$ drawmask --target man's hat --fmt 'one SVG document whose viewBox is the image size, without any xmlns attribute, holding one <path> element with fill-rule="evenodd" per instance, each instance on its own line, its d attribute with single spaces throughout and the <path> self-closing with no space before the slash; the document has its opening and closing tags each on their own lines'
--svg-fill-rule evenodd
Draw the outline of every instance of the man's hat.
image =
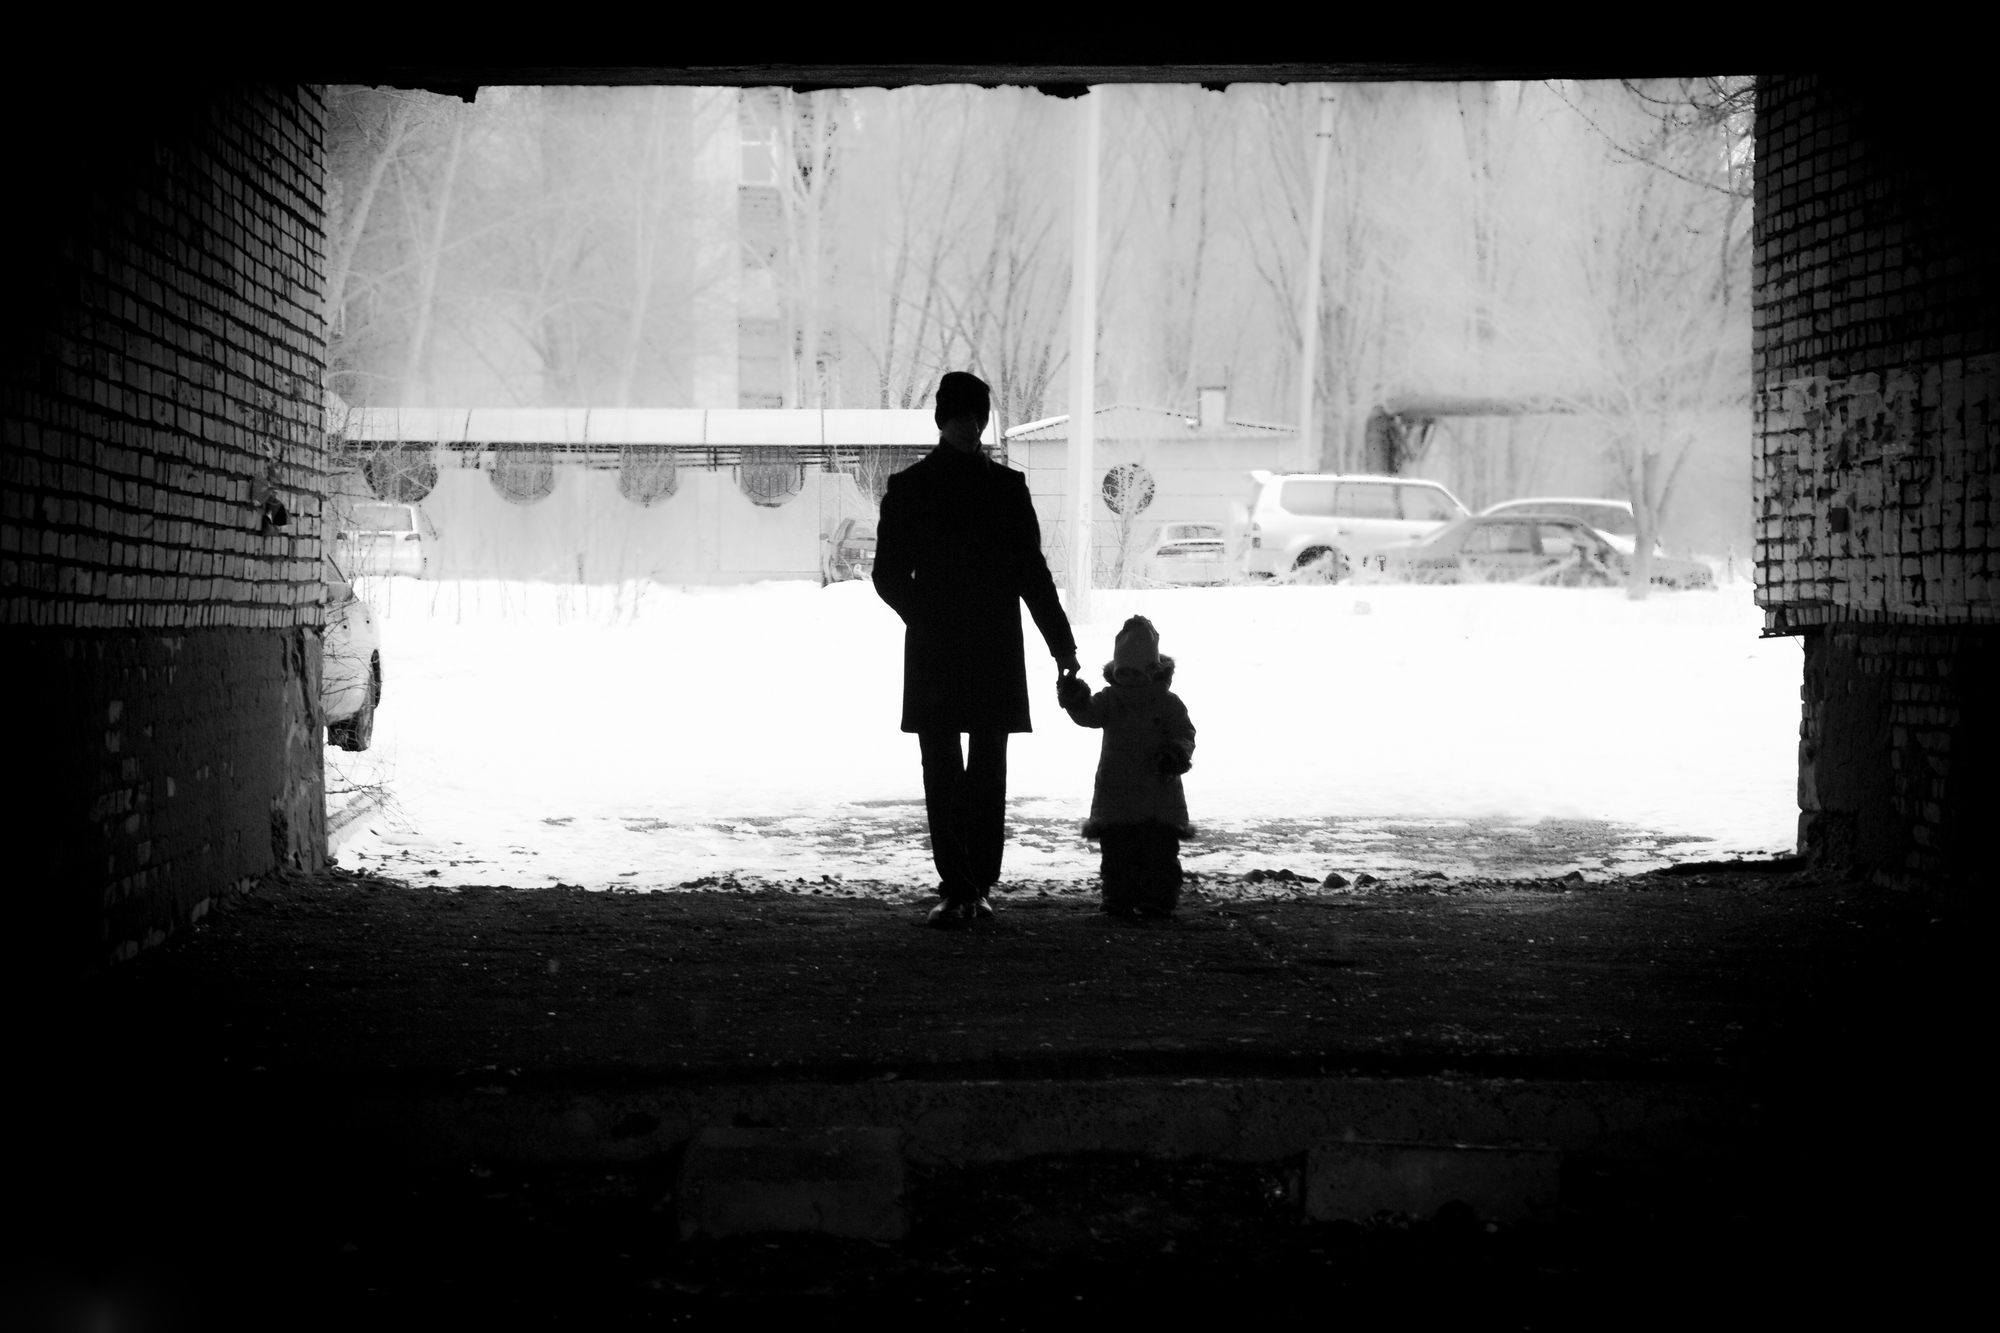
<svg viewBox="0 0 2000 1333">
<path fill-rule="evenodd" d="M 953 371 L 942 376 L 936 394 L 934 418 L 939 426 L 956 417 L 975 416 L 990 417 L 991 401 L 990 388 L 984 381 L 969 373 Z"/>
</svg>

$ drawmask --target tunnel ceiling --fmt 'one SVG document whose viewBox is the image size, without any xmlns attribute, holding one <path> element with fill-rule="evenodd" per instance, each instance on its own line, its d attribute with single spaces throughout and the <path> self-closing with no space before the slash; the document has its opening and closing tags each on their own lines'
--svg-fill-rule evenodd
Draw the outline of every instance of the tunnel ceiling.
<svg viewBox="0 0 2000 1333">
<path fill-rule="evenodd" d="M 928 84 L 960 84 L 1064 87 L 1117 83 L 1168 83 L 1216 85 L 1240 82 L 1450 81 L 1636 77 L 1649 73 L 1711 73 L 1713 69 L 1640 71 L 1606 62 L 1356 61 L 1329 63 L 984 63 L 858 62 L 829 64 L 789 62 L 669 65 L 454 63 L 410 65 L 334 62 L 304 72 L 315 81 L 416 87 L 455 92 L 468 87 L 510 85 L 635 85 L 883 87 Z"/>
</svg>

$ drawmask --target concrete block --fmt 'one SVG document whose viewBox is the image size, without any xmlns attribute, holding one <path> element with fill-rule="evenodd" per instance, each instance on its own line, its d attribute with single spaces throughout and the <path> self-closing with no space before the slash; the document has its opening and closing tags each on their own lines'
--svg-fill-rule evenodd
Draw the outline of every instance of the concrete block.
<svg viewBox="0 0 2000 1333">
<path fill-rule="evenodd" d="M 1480 1220 L 1522 1220 L 1551 1210 L 1558 1198 L 1561 1153 L 1555 1150 L 1361 1141 L 1323 1142 L 1309 1152 L 1305 1186 L 1305 1208 L 1314 1220 L 1365 1220 L 1383 1212 L 1428 1218 L 1449 1202 L 1462 1201 Z"/>
<path fill-rule="evenodd" d="M 697 1134 L 686 1152 L 675 1200 L 681 1237 L 716 1237 L 774 1232 L 815 1232 L 862 1239 L 895 1240 L 907 1234 L 909 1225 L 901 1134 L 893 1129 L 865 1127 L 800 1130 L 709 1127 Z"/>
</svg>

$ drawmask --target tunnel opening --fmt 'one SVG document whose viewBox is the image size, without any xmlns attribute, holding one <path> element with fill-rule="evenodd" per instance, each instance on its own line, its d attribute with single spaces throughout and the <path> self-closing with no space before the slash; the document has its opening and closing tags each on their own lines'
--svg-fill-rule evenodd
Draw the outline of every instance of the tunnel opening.
<svg viewBox="0 0 2000 1333">
<path fill-rule="evenodd" d="M 598 888 L 665 888 L 730 875 L 919 889 L 925 859 L 908 764 L 864 721 L 892 708 L 895 626 L 848 625 L 868 609 L 812 613 L 794 630 L 828 648 L 801 721 L 822 781 L 763 774 L 784 747 L 787 687 L 759 674 L 763 618 L 800 615 L 743 593 L 730 620 L 725 599 L 686 609 L 677 588 L 862 572 L 883 476 L 934 440 L 926 383 L 953 353 L 954 326 L 898 325 L 897 312 L 983 289 L 942 243 L 958 225 L 951 198 L 885 219 L 856 204 L 884 181 L 903 199 L 944 193 L 938 162 L 959 159 L 1011 190 L 1008 208 L 1043 225 L 1066 207 L 1061 195 L 1072 104 L 1027 89 L 490 88 L 470 103 L 406 89 L 336 88 L 328 96 L 342 237 L 330 376 L 336 469 L 409 450 L 443 461 L 426 504 L 442 535 L 430 557 L 433 587 L 381 586 L 375 610 L 394 633 L 405 622 L 481 622 L 532 678 L 483 694 L 475 661 L 406 663 L 423 683 L 385 707 L 401 808 L 374 803 L 388 759 L 333 755 L 345 861 L 447 885 L 510 879 Z M 1621 464 L 1601 447 L 1606 407 L 1523 349 L 1558 336 L 1517 310 L 1469 328 L 1463 339 L 1403 337 L 1397 363 L 1358 378 L 1364 334 L 1341 324 L 1385 286 L 1444 267 L 1455 225 L 1416 225 L 1464 205 L 1485 217 L 1490 254 L 1461 276 L 1492 283 L 1503 264 L 1552 279 L 1567 261 L 1525 239 L 1535 182 L 1499 171 L 1498 140 L 1532 141 L 1598 168 L 1604 141 L 1569 102 L 1591 96 L 1663 133 L 1624 89 L 1440 84 L 1349 89 L 1341 106 L 1308 89 L 1107 88 L 1114 139 L 1167 136 L 1164 160 L 1212 194 L 1229 182 L 1257 199 L 1240 216 L 1120 242 L 1126 269 L 1112 261 L 1109 345 L 1131 348 L 1136 398 L 1100 413 L 1092 543 L 1099 587 L 1150 594 L 1165 590 L 1147 544 L 1182 526 L 1227 529 L 1249 468 L 1397 472 L 1372 441 L 1379 402 L 1434 405 L 1449 395 L 1373 394 L 1399 377 L 1548 388 L 1532 429 L 1479 420 L 1425 457 L 1429 476 L 1478 506 L 1524 494 L 1622 495 Z M 1671 755 L 1615 741 L 1615 704 L 1565 719 L 1531 666 L 1476 686 L 1477 705 L 1441 710 L 1418 697 L 1465 691 L 1445 673 L 1406 688 L 1405 733 L 1333 734 L 1325 722 L 1289 744 L 1260 718 L 1232 727 L 1262 747 L 1224 775 L 1201 781 L 1247 794 L 1214 810 L 1214 876 L 1606 872 L 1705 855 L 1789 850 L 1789 740 L 1766 726 L 1759 761 L 1713 766 L 1765 773 L 1762 832 L 1696 827 L 1747 802 L 1717 795 L 1711 814 L 1657 826 L 1639 802 L 1586 819 L 1592 788 L 1648 750 L 1695 790 L 1691 756 L 1744 730 L 1722 718 L 1687 717 Z M 1720 209 L 1699 189 L 1674 204 L 1717 226 L 1720 339 L 1741 355 L 1661 391 L 1724 409 L 1694 423 L 1668 468 L 1681 477 L 1672 542 L 1747 597 L 1748 81 L 1699 88 Z M 1340 258 L 1327 260 L 1324 389 L 1311 437 L 1273 423 L 1294 412 L 1294 293 L 1250 282 L 1261 244 L 1249 231 L 1290 213 L 1282 189 L 1306 188 L 1315 118 L 1332 114 L 1341 173 L 1383 188 L 1330 192 L 1332 223 L 1393 257 L 1388 277 L 1351 278 Z M 1032 304 L 1015 317 L 1026 351 L 965 345 L 988 361 L 999 393 L 988 451 L 1029 478 L 1051 565 L 1061 565 L 1068 419 L 1050 413 L 1058 385 L 1028 371 L 1060 353 L 1060 310 Z M 1041 713 L 1023 749 L 1062 742 L 1061 760 L 1028 761 L 1028 787 L 1015 787 L 1021 882 L 1089 878 L 1088 850 L 1068 834 L 1090 759 Z M 1588 654 L 1612 677 L 1661 647 L 1577 613 L 1515 635 L 1471 605 L 1454 645 L 1506 661 Z M 674 670 L 647 679 L 648 622 L 690 613 L 744 655 L 705 677 Z M 1430 613 L 1418 603 L 1388 614 L 1396 592 L 1327 595 L 1304 616 L 1339 628 L 1383 626 L 1365 652 L 1431 652 L 1394 631 Z M 586 254 L 563 292 L 503 319 L 522 229 L 534 255 Z M 491 502 L 512 450 L 547 449 L 555 463 L 531 522 Z M 1298 670 L 1325 677 L 1329 715 L 1368 689 L 1330 659 L 1359 640 L 1301 640 Z M 1104 171 L 1119 216 L 1168 209 L 1148 180 L 1152 158 Z M 1457 749 L 1461 770 L 1488 769 L 1479 791 L 1441 799 L 1410 758 Z M 1684 700 L 1747 654 L 1629 683 L 1633 695 Z M 1115 293 L 1143 289 L 1158 266 L 1206 245 L 1207 277 L 1172 278 L 1171 311 Z M 636 516 L 622 479 L 640 452 L 685 482 Z M 1195 597 L 1181 631 L 1198 641 L 1241 642 L 1259 631 Z M 699 765 L 711 800 L 662 787 L 641 747 Z M 452 771 L 488 774 L 488 790 L 450 810 L 415 793 Z M 1220 318 L 1262 321 L 1231 369 L 1199 330 Z M 1486 186 L 1436 194 L 1438 163 L 1472 162 Z M 617 630 L 565 655 L 535 619 L 563 634 L 594 621 Z M 1508 713 L 1522 724 L 1468 756 L 1461 741 Z M 526 736 L 618 736 L 601 757 Z M 1250 122 L 1274 115 L 1300 132 L 1267 151 Z M 1629 227 L 1624 184 L 1608 185 L 1600 222 Z M 1020 294 L 1056 261 L 1053 250 L 1023 251 Z M 1262 688 L 1233 657 L 1210 668 L 1236 689 Z M 874 301 L 913 262 L 930 286 Z M 1325 791 L 1324 769 L 1394 771 Z M 1145 477 L 1147 504 L 1121 507 L 1118 477 Z M 1579 747 L 1526 779 L 1517 756 Z M 1771 679 L 1712 688 L 1776 702 Z M 421 654 L 447 653 L 446 640 L 413 625 Z M 603 307 L 588 318 L 561 313 L 588 297 Z M 1229 144 L 1256 161 L 1228 176 Z M 561 683 L 596 676 L 609 690 L 577 691 Z"/>
<path fill-rule="evenodd" d="M 322 862 L 319 764 L 303 737 L 316 728 L 325 544 L 320 502 L 345 466 L 326 451 L 318 366 L 358 375 L 361 361 L 328 362 L 314 297 L 334 270 L 351 281 L 366 228 L 331 226 L 329 203 L 352 225 L 357 202 L 323 197 L 337 143 L 323 92 L 195 89 L 153 95 L 159 111 L 135 137 L 125 103 L 80 96 L 27 160 L 54 205 L 10 221 L 17 259 L 10 267 L 8 628 L 46 697 L 71 701 L 35 714 L 31 733 L 62 776 L 14 806 L 24 842 L 47 849 L 32 913 L 70 941 L 54 951 L 72 959 L 130 957 L 259 872 Z M 1808 701 L 1800 768 L 1803 848 L 1913 885 L 1958 882 L 1968 853 L 1946 848 L 1966 787 L 1948 738 L 1991 728 L 1962 664 L 1983 664 L 1991 595 L 1982 571 L 1992 447 L 1990 246 L 1974 228 L 1945 150 L 1968 110 L 1942 92 L 1920 119 L 1835 79 L 1766 80 L 1758 92 L 1757 345 L 1753 355 L 1758 598 L 1770 633 L 1805 635 L 1809 687 L 1847 691 Z M 768 227 L 769 178 L 832 125 L 807 94 L 733 93 L 739 153 L 723 168 L 739 224 Z M 442 455 L 401 442 L 360 469 L 365 487 L 428 499 Z M 769 329 L 740 311 L 733 319 L 737 403 L 801 391 L 762 387 Z M 793 464 L 757 458 L 752 501 L 776 515 L 798 510 Z M 1364 452 L 1365 410 L 1316 448 L 1322 463 Z M 1845 241 L 1811 243 L 1812 210 L 1846 209 Z M 558 493 L 554 468 L 532 487 L 545 509 Z M 562 573 L 587 584 L 594 563 L 575 553 Z M 421 345 L 400 347 L 404 364 L 436 371 Z M 759 239 L 746 263 L 773 262 L 773 244 Z M 827 345 L 802 361 L 824 381 Z M 856 463 L 861 506 L 877 481 Z M 1252 387 L 1239 374 L 1226 393 L 1239 405 Z M 219 278 L 238 269 L 258 275 L 249 288 Z M 652 510 L 700 491 L 677 484 Z M 1191 368 L 1187 383 L 1230 378 Z M 343 302 L 333 331 L 351 335 Z"/>
<path fill-rule="evenodd" d="M 1227 1288 L 1269 1277 L 1268 1263 L 1188 1260 L 1204 1219 L 1256 1218 L 1241 1230 L 1315 1281 L 1395 1258 L 1398 1290 L 1557 1266 L 1555 1282 L 1618 1296 L 1679 1281 L 1816 1273 L 1844 1297 L 1858 1272 L 1949 1273 L 1961 1254 L 1952 1175 L 1858 1145 L 1851 1129 L 1927 1109 L 1951 1137 L 1976 1133 L 1958 1015 L 1974 1013 L 1976 916 L 1959 910 L 1984 882 L 1969 819 L 1990 741 L 1991 232 L 1970 226 L 1950 169 L 1977 116 L 1911 119 L 1837 79 L 1760 80 L 1753 423 L 1756 608 L 1735 642 L 1804 657 L 1797 844 L 1815 866 L 1705 865 L 1623 879 L 1616 895 L 1561 881 L 1478 886 L 1414 877 L 1367 894 L 1218 895 L 1167 930 L 1119 929 L 1031 893 L 1001 931 L 923 934 L 896 908 L 710 877 L 714 895 L 425 890 L 421 878 L 323 873 L 324 500 L 336 492 L 316 293 L 339 248 L 327 218 L 325 101 L 313 87 L 82 96 L 26 147 L 49 209 L 9 211 L 5 509 L 0 582 L 33 782 L 6 806 L 8 845 L 29 850 L 14 945 L 25 979 L 116 966 L 84 987 L 41 986 L 26 1007 L 25 1124 L 53 1168 L 26 1196 L 44 1227 L 20 1252 L 73 1303 L 100 1299 L 107 1267 L 195 1308 L 216 1295 L 214 1238 L 261 1218 L 237 1295 L 262 1316 L 307 1288 L 379 1322 L 383 1301 L 435 1294 L 442 1233 L 480 1282 L 470 1307 L 577 1309 L 562 1245 L 575 1239 L 620 1317 L 755 1292 L 822 1296 L 848 1272 L 900 1295 L 996 1303 L 980 1266 L 1043 1272 L 1050 1256 L 1088 1251 Z M 705 1125 L 754 1134 L 854 1122 L 905 1126 L 916 1201 L 945 1225 L 901 1249 L 683 1243 L 674 1204 L 685 1144 Z M 1468 1205 L 1369 1224 L 1322 1220 L 1342 1165 L 1441 1145 L 1561 1155 L 1560 1219 L 1484 1220 Z M 537 636 L 630 612 L 585 564 L 566 580 L 480 591 Z M 673 485 L 618 458 L 598 479 L 624 514 L 729 492 L 676 453 Z M 1179 430 L 1225 434 L 1243 381 L 1202 367 Z M 1317 595 L 1354 624 L 1395 610 L 1384 593 L 1345 587 L 1268 589 Z M 1272 838 L 1350 849 L 1356 829 L 1269 821 Z M 547 697 L 608 693 L 588 671 L 528 682 Z M 434 596 L 434 583 L 389 576 L 383 614 Z M 915 838 L 914 810 L 862 796 L 901 843 Z M 509 513 L 546 516 L 568 493 L 552 462 L 546 492 Z M 794 461 L 763 456 L 764 493 L 788 490 Z M 1022 1298 L 1076 1302 L 1062 1268 Z M 688 594 L 673 609 L 699 629 L 717 597 Z M 1239 883 L 1297 885 L 1296 867 L 1264 865 Z M 1462 843 L 1464 830 L 1403 826 L 1373 832 Z M 980 1234 L 998 1199 L 1023 1226 Z M 744 509 L 780 522 L 802 495 Z M 1189 664 L 1228 645 L 1190 634 Z M 412 685 L 389 664 L 387 710 Z"/>
</svg>

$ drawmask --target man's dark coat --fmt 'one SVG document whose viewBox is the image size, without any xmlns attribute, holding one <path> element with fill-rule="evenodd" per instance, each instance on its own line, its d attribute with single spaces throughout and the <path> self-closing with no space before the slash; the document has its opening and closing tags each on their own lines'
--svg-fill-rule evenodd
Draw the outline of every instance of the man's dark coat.
<svg viewBox="0 0 2000 1333">
<path fill-rule="evenodd" d="M 1024 476 L 977 453 L 965 454 L 942 442 L 926 458 L 891 477 L 881 506 L 873 581 L 879 594 L 906 624 L 903 732 L 1031 731 L 1020 604 L 1024 599 L 1053 657 L 1075 652 L 1074 640 L 1041 549 L 1039 529 Z"/>
</svg>

